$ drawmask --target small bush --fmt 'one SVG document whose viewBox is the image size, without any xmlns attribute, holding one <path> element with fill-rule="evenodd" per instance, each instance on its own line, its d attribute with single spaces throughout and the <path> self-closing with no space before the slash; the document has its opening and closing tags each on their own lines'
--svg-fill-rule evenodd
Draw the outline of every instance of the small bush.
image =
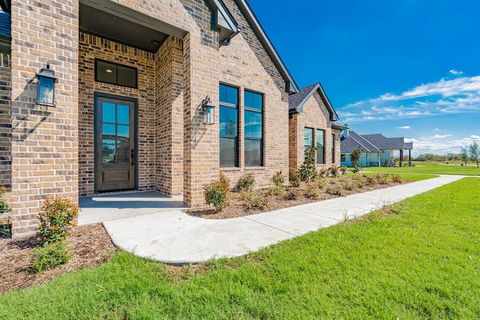
<svg viewBox="0 0 480 320">
<path fill-rule="evenodd" d="M 79 210 L 78 206 L 74 205 L 69 199 L 59 198 L 50 198 L 45 200 L 43 207 L 40 214 L 40 224 L 38 234 L 43 243 L 52 243 L 64 240 L 68 235 L 70 229 L 74 226 L 76 217 L 77 217 Z"/>
<path fill-rule="evenodd" d="M 290 201 L 299 199 L 298 198 L 298 193 L 296 191 L 292 190 L 289 191 L 285 194 L 284 199 Z"/>
<path fill-rule="evenodd" d="M 275 174 L 271 180 L 274 186 L 279 187 L 284 187 L 285 182 L 285 178 L 282 172 L 281 171 L 276 173 Z"/>
<path fill-rule="evenodd" d="M 324 188 L 326 186 L 327 182 L 325 179 L 319 176 L 315 179 L 314 183 L 315 185 L 319 190 Z"/>
<path fill-rule="evenodd" d="M 329 169 L 331 175 L 334 177 L 339 177 L 340 175 L 340 171 L 338 167 L 334 165 Z"/>
<path fill-rule="evenodd" d="M 388 174 L 383 174 L 379 173 L 374 175 L 376 180 L 377 184 L 384 185 L 388 184 Z"/>
<path fill-rule="evenodd" d="M 304 195 L 306 198 L 313 199 L 318 199 L 320 194 L 317 185 L 314 183 L 308 183 L 306 187 Z"/>
<path fill-rule="evenodd" d="M 394 183 L 402 183 L 402 178 L 398 175 L 393 175 L 391 178 Z"/>
<path fill-rule="evenodd" d="M 291 168 L 289 172 L 289 181 L 291 185 L 291 186 L 295 187 L 299 187 L 300 185 L 301 180 L 300 177 L 299 172 L 297 169 Z"/>
<path fill-rule="evenodd" d="M 253 208 L 262 209 L 268 206 L 268 199 L 261 193 L 257 193 L 250 191 L 246 192 L 242 192 L 242 198 L 244 202 L 245 207 L 249 209 L 255 209 Z"/>
<path fill-rule="evenodd" d="M 245 192 L 252 191 L 254 187 L 255 183 L 255 178 L 253 174 L 249 173 L 248 173 L 244 175 L 238 180 L 236 187 L 236 190 L 239 192 Z"/>
<path fill-rule="evenodd" d="M 326 190 L 324 191 L 328 194 L 338 196 L 343 196 L 344 194 L 344 190 L 340 186 L 332 184 L 332 185 L 327 186 Z"/>
<path fill-rule="evenodd" d="M 346 167 L 342 167 L 339 169 L 341 174 L 344 175 L 346 174 L 348 169 Z"/>
<path fill-rule="evenodd" d="M 312 146 L 308 147 L 305 151 L 305 158 L 304 162 L 300 168 L 299 172 L 301 180 L 307 182 L 312 180 L 317 174 L 315 159 L 316 148 Z"/>
<path fill-rule="evenodd" d="M 71 256 L 68 248 L 64 242 L 58 242 L 54 243 L 45 243 L 44 245 L 37 248 L 33 252 L 32 261 L 31 265 L 32 269 L 39 273 L 49 269 L 52 269 L 56 267 L 67 263 Z"/>
<path fill-rule="evenodd" d="M 355 182 L 356 186 L 356 188 L 361 189 L 365 187 L 368 183 L 366 176 L 358 174 L 355 174 L 351 176 L 351 179 Z"/>
<path fill-rule="evenodd" d="M 329 173 L 329 171 L 327 169 L 323 168 L 324 169 L 320 169 L 318 172 L 317 177 L 322 177 L 320 178 L 328 177 Z"/>
<path fill-rule="evenodd" d="M 0 214 L 3 213 L 9 212 L 10 210 L 8 203 L 4 200 L 3 195 L 4 197 L 5 191 L 6 191 L 4 187 L 0 187 Z"/>
<path fill-rule="evenodd" d="M 283 196 L 287 191 L 283 185 L 277 185 L 279 186 L 272 184 L 266 191 L 266 195 L 273 196 Z"/>
<path fill-rule="evenodd" d="M 226 177 L 221 175 L 219 180 L 213 182 L 204 187 L 204 194 L 205 200 L 207 204 L 214 207 L 216 211 L 222 211 L 228 206 L 229 202 L 229 181 Z"/>
</svg>

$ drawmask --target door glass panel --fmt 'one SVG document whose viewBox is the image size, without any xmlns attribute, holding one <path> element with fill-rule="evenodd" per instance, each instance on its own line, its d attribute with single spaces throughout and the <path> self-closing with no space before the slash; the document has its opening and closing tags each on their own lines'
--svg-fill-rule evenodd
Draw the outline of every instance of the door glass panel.
<svg viewBox="0 0 480 320">
<path fill-rule="evenodd" d="M 129 129 L 130 128 L 129 126 L 121 125 L 117 125 L 117 135 L 120 137 L 124 137 L 129 138 L 130 134 Z"/>
<path fill-rule="evenodd" d="M 130 122 L 130 110 L 129 106 L 125 105 L 117 105 L 117 123 L 122 124 L 127 124 L 127 126 Z"/>
<path fill-rule="evenodd" d="M 130 160 L 130 146 L 129 139 L 121 139 L 117 140 L 117 163 L 125 164 L 129 164 Z"/>
<path fill-rule="evenodd" d="M 114 124 L 103 124 L 102 127 L 102 133 L 104 137 L 102 138 L 114 138 L 114 137 L 116 133 L 115 131 L 116 127 Z"/>
<path fill-rule="evenodd" d="M 104 122 L 114 123 L 116 122 L 115 111 L 115 104 L 106 102 L 105 101 L 102 105 L 103 112 L 102 110 L 103 123 Z"/>
<path fill-rule="evenodd" d="M 115 163 L 115 140 L 113 139 L 103 139 L 102 142 L 102 147 L 103 163 Z"/>
</svg>

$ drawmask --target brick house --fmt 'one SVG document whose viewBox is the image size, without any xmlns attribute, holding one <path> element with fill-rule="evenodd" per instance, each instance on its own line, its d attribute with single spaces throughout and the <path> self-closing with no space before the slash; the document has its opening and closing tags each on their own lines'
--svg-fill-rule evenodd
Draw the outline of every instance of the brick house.
<svg viewBox="0 0 480 320">
<path fill-rule="evenodd" d="M 304 113 L 289 108 L 289 96 L 301 92 L 245 0 L 43 0 L 0 0 L 3 11 L 0 46 L 0 139 L 1 183 L 8 186 L 13 235 L 20 236 L 33 232 L 38 224 L 38 213 L 45 198 L 51 196 L 67 197 L 77 202 L 80 197 L 106 192 L 133 190 L 162 192 L 167 195 L 183 195 L 184 202 L 190 206 L 203 206 L 203 186 L 218 177 L 220 171 L 224 172 L 233 182 L 246 172 L 253 172 L 259 184 L 266 184 L 274 173 L 280 171 L 287 173 L 290 165 L 288 141 L 293 119 L 301 126 L 311 126 L 305 116 L 310 113 L 320 115 L 311 104 L 317 102 L 323 115 L 326 108 L 334 113 L 325 95 L 313 93 L 303 107 Z M 336 132 L 330 123 L 337 118 L 321 116 L 314 128 L 325 128 L 325 136 Z M 40 72 L 54 73 L 55 81 L 40 83 Z M 295 143 L 302 141 L 300 129 Z M 300 149 L 296 159 L 302 158 Z"/>
<path fill-rule="evenodd" d="M 289 160 L 290 168 L 298 168 L 303 164 L 305 156 L 304 153 L 307 148 L 314 146 L 316 149 L 315 161 L 318 169 L 327 168 L 340 165 L 340 144 L 341 132 L 345 127 L 335 122 L 339 120 L 339 118 L 322 87 L 318 82 L 302 89 L 298 92 L 289 96 Z"/>
</svg>

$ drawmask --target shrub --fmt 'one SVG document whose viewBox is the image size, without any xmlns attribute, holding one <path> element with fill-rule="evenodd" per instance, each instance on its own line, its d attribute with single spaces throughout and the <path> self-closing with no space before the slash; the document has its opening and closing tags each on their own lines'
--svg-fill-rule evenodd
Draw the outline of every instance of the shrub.
<svg viewBox="0 0 480 320">
<path fill-rule="evenodd" d="M 255 178 L 253 174 L 249 173 L 248 173 L 244 175 L 238 180 L 236 187 L 236 190 L 239 192 L 245 192 L 252 191 L 254 187 L 255 183 Z"/>
<path fill-rule="evenodd" d="M 344 190 L 340 186 L 332 184 L 332 185 L 327 186 L 326 190 L 325 191 L 327 194 L 339 196 L 343 196 L 344 194 Z"/>
<path fill-rule="evenodd" d="M 361 153 L 362 153 L 360 148 L 355 148 L 350 155 L 351 161 L 354 168 L 353 171 L 355 173 L 359 172 L 361 168 L 360 165 L 360 159 Z"/>
<path fill-rule="evenodd" d="M 79 210 L 78 206 L 74 205 L 69 199 L 59 198 L 50 198 L 45 200 L 43 207 L 40 214 L 40 224 L 38 234 L 43 243 L 52 243 L 64 240 L 68 235 L 70 229 L 74 226 L 76 217 L 77 217 Z"/>
<path fill-rule="evenodd" d="M 388 174 L 381 174 L 379 173 L 374 175 L 376 180 L 377 184 L 384 185 L 388 184 Z"/>
<path fill-rule="evenodd" d="M 204 194 L 205 200 L 207 204 L 214 207 L 216 211 L 222 211 L 228 206 L 229 202 L 229 181 L 226 177 L 221 175 L 219 180 L 217 180 L 209 184 L 204 187 Z"/>
<path fill-rule="evenodd" d="M 225 192 L 230 192 L 230 181 L 227 176 L 223 173 L 220 173 L 219 180 L 219 182 Z"/>
<path fill-rule="evenodd" d="M 368 184 L 368 182 L 366 176 L 358 174 L 355 174 L 351 176 L 351 178 L 354 182 L 356 184 L 356 188 L 360 189 L 364 187 Z"/>
<path fill-rule="evenodd" d="M 338 167 L 334 165 L 329 169 L 331 175 L 334 177 L 339 177 L 340 175 L 340 171 Z"/>
<path fill-rule="evenodd" d="M 314 199 L 318 199 L 319 197 L 319 190 L 316 184 L 314 183 L 308 183 L 305 190 L 304 196 L 307 198 Z"/>
<path fill-rule="evenodd" d="M 284 197 L 286 201 L 287 200 L 289 201 L 293 200 L 296 200 L 298 197 L 298 193 L 296 191 L 292 190 L 291 190 L 287 192 Z"/>
<path fill-rule="evenodd" d="M 32 263 L 31 262 L 32 269 L 39 273 L 45 270 L 52 269 L 60 265 L 62 265 L 68 262 L 71 256 L 68 248 L 64 242 L 57 242 L 55 243 L 47 243 L 33 250 Z"/>
<path fill-rule="evenodd" d="M 321 189 L 325 187 L 327 183 L 325 179 L 319 176 L 315 179 L 315 181 L 314 182 L 316 187 L 320 190 Z"/>
<path fill-rule="evenodd" d="M 402 179 L 397 173 L 395 176 L 394 174 L 391 178 L 394 183 L 402 183 Z"/>
<path fill-rule="evenodd" d="M 305 159 L 299 171 L 300 177 L 301 180 L 307 182 L 312 180 L 317 174 L 317 172 L 315 162 L 315 156 L 316 148 L 312 146 L 308 147 L 305 151 Z"/>
<path fill-rule="evenodd" d="M 5 188 L 4 187 L 0 187 L 0 215 L 1 213 L 5 213 L 9 211 L 10 211 L 9 205 L 7 203 L 4 199 L 3 197 L 5 192 Z"/>
<path fill-rule="evenodd" d="M 327 169 L 324 168 L 322 169 L 318 172 L 317 177 L 327 177 L 329 172 Z"/>
<path fill-rule="evenodd" d="M 339 169 L 341 174 L 344 175 L 347 173 L 347 168 L 346 167 L 342 167 Z"/>
<path fill-rule="evenodd" d="M 289 172 L 289 181 L 291 185 L 291 186 L 295 187 L 299 187 L 300 185 L 301 180 L 300 177 L 299 172 L 297 169 L 291 168 Z"/>
<path fill-rule="evenodd" d="M 269 195 L 282 196 L 286 193 L 286 189 L 285 186 L 281 185 L 271 185 L 266 191 L 266 195 Z"/>
<path fill-rule="evenodd" d="M 281 187 L 279 186 L 284 187 L 285 181 L 285 176 L 284 178 L 282 171 L 275 173 L 271 180 L 274 186 Z"/>
<path fill-rule="evenodd" d="M 242 192 L 242 198 L 244 202 L 245 207 L 249 209 L 253 209 L 255 208 L 262 209 L 268 206 L 268 199 L 261 193 L 257 193 L 250 191 L 246 192 Z"/>
</svg>

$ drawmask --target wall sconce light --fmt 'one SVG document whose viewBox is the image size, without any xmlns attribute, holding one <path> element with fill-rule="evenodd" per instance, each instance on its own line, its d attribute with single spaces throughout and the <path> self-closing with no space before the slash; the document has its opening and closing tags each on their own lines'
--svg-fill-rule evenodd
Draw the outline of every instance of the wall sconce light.
<svg viewBox="0 0 480 320">
<path fill-rule="evenodd" d="M 55 84 L 57 81 L 54 70 L 50 69 L 50 65 L 47 64 L 46 68 L 42 68 L 39 73 L 36 74 L 36 78 L 38 79 L 37 84 L 37 104 L 45 105 L 50 106 L 55 106 Z"/>
<path fill-rule="evenodd" d="M 207 125 L 211 125 L 215 124 L 215 111 L 216 107 L 211 104 L 211 100 L 208 96 L 202 101 L 201 106 L 201 112 L 203 116 L 203 123 Z"/>
</svg>

